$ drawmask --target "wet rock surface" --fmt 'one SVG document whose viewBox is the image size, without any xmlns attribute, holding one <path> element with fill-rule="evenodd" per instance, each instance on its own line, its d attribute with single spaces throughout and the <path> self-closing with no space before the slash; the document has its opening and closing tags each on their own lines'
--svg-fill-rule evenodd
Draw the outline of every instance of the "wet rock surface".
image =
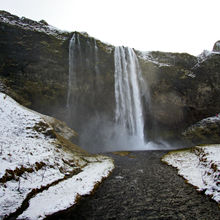
<svg viewBox="0 0 220 220">
<path fill-rule="evenodd" d="M 93 196 L 85 197 L 74 207 L 48 217 L 48 219 L 134 219 L 216 219 L 216 220 L 220 218 L 220 210 L 217 204 L 208 197 L 198 192 L 190 185 L 186 184 L 183 178 L 177 175 L 177 173 L 175 169 L 161 162 L 160 159 L 167 151 L 146 151 L 144 152 L 133 152 L 125 156 L 122 156 L 110 153 L 109 154 L 115 161 L 115 169 L 110 177 L 104 181 L 102 185 L 97 190 Z"/>
</svg>

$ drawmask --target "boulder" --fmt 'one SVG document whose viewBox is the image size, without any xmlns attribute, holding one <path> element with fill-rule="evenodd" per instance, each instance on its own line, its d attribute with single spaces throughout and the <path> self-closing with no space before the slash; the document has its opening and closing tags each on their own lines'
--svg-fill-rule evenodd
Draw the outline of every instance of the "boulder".
<svg viewBox="0 0 220 220">
<path fill-rule="evenodd" d="M 218 41 L 214 44 L 213 51 L 216 52 L 220 52 L 220 41 Z"/>
<path fill-rule="evenodd" d="M 217 113 L 216 116 L 209 117 L 202 120 L 196 123 L 189 127 L 183 132 L 183 136 L 189 141 L 193 144 L 197 145 L 198 144 L 213 144 L 220 143 L 220 114 Z"/>
</svg>

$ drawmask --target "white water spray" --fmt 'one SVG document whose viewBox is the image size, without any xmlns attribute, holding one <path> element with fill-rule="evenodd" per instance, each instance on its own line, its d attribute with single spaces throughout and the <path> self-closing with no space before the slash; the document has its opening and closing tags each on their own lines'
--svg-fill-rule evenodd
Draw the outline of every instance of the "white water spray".
<svg viewBox="0 0 220 220">
<path fill-rule="evenodd" d="M 136 55 L 133 49 L 125 47 L 116 47 L 114 56 L 115 66 L 115 96 L 116 104 L 115 117 L 116 123 L 122 125 L 126 129 L 129 136 L 134 136 L 138 138 L 139 144 L 144 145 L 145 142 L 144 137 L 144 124 L 143 109 L 141 97 L 141 84 L 143 81 L 142 75 Z"/>
<path fill-rule="evenodd" d="M 76 63 L 76 60 L 81 61 L 81 48 L 79 39 L 78 35 L 74 33 L 70 41 L 69 46 L 69 71 L 68 86 L 67 99 L 66 103 L 68 109 L 69 108 L 70 102 L 70 98 L 72 89 L 76 87 L 76 82 L 77 78 L 76 75 L 76 71 L 77 65 L 80 65 L 80 63 Z"/>
<path fill-rule="evenodd" d="M 68 87 L 66 105 L 68 109 L 70 107 L 71 103 L 75 102 L 74 97 L 74 93 L 76 93 L 76 91 L 79 85 L 77 85 L 79 74 L 83 77 L 84 73 L 88 74 L 90 71 L 90 75 L 93 70 L 95 72 L 95 76 L 93 78 L 93 82 L 94 80 L 95 84 L 98 79 L 100 72 L 98 65 L 99 61 L 98 54 L 98 47 L 95 39 L 87 39 L 85 45 L 86 43 L 86 46 L 81 45 L 80 38 L 80 34 L 76 33 L 74 33 L 69 43 L 69 68 Z"/>
</svg>

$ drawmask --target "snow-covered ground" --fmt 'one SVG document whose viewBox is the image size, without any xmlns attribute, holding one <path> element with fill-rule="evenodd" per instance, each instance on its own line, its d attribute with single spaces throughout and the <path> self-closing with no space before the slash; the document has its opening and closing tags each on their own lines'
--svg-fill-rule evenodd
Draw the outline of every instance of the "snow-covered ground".
<svg viewBox="0 0 220 220">
<path fill-rule="evenodd" d="M 60 206 L 62 205 L 62 209 L 65 209 L 75 204 L 77 199 L 79 195 L 85 195 L 92 191 L 94 187 L 94 185 L 102 180 L 103 176 L 108 176 L 109 172 L 112 168 L 112 164 L 107 160 L 102 161 L 104 162 L 99 161 L 92 163 L 87 166 L 78 174 L 54 186 L 53 186 L 39 194 L 30 200 L 30 204 L 29 208 L 18 217 L 18 219 L 42 219 L 48 215 L 57 211 L 60 210 Z"/>
<path fill-rule="evenodd" d="M 77 151 L 74 153 L 67 150 L 59 141 L 53 129 L 44 119 L 41 115 L 33 111 L 27 109 L 20 105 L 8 96 L 0 92 L 0 165 L 0 219 L 15 213 L 20 207 L 22 211 L 30 199 L 30 205 L 24 213 L 19 218 L 37 219 L 42 218 L 47 215 L 67 208 L 76 203 L 76 198 L 82 195 L 89 194 L 97 183 L 101 182 L 103 178 L 108 176 L 114 167 L 112 160 L 110 158 L 98 155 L 92 156 L 82 152 Z M 40 198 L 40 202 L 38 202 L 37 198 Z M 33 213 L 33 204 L 35 204 Z"/>
<path fill-rule="evenodd" d="M 162 158 L 162 161 L 178 169 L 178 174 L 184 177 L 188 182 L 196 187 L 198 191 L 204 191 L 205 194 L 211 196 L 211 198 L 215 200 L 219 205 L 220 201 L 220 144 L 214 145 L 198 146 L 194 147 L 191 149 L 175 151 L 169 153 Z"/>
</svg>

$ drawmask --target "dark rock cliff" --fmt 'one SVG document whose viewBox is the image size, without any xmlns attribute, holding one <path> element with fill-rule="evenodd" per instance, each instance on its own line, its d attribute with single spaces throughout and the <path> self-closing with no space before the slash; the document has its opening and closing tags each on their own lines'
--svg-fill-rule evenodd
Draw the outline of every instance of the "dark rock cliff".
<svg viewBox="0 0 220 220">
<path fill-rule="evenodd" d="M 73 128 L 80 132 L 84 130 L 84 125 L 95 119 L 95 123 L 89 128 L 90 136 L 97 135 L 96 128 L 102 126 L 102 116 L 112 122 L 115 108 L 114 91 L 114 47 L 93 38 L 84 33 L 71 33 L 60 31 L 48 25 L 45 21 L 37 22 L 24 18 L 20 18 L 0 10 L 0 89 L 7 93 L 22 104 L 40 112 L 54 116 L 65 121 Z M 220 108 L 220 89 L 219 85 L 220 75 L 220 65 L 219 42 L 214 45 L 213 52 L 204 51 L 198 58 L 184 53 L 144 52 L 136 51 L 144 78 L 148 84 L 151 95 L 151 111 L 146 112 L 146 120 L 145 127 L 148 138 L 153 140 L 159 138 L 174 141 L 182 138 L 181 133 L 189 126 L 202 119 L 216 114 Z M 67 100 L 69 85 L 69 43 L 73 34 L 77 34 L 80 42 L 80 58 L 77 62 L 81 63 L 81 67 L 77 72 L 77 86 L 71 88 L 71 99 L 69 108 L 67 108 Z M 94 47 L 99 51 L 94 55 Z M 98 57 L 94 61 L 94 56 Z"/>
<path fill-rule="evenodd" d="M 153 127 L 151 136 L 160 135 L 169 139 L 173 139 L 177 135 L 178 139 L 180 138 L 181 132 L 188 126 L 202 119 L 217 113 L 220 107 L 220 91 L 219 86 L 220 74 L 220 54 L 215 52 L 210 52 L 204 51 L 199 57 L 195 57 L 188 54 L 167 53 L 157 52 L 143 53 L 139 52 L 140 61 L 144 75 L 150 87 L 152 100 L 152 112 L 151 119 L 153 124 L 152 127 Z"/>
<path fill-rule="evenodd" d="M 22 19 L 1 11 L 0 16 L 0 78 L 2 83 L 8 88 L 7 92 L 18 101 L 26 106 L 30 107 L 43 113 L 50 114 L 58 107 L 64 105 L 64 101 L 63 97 L 66 96 L 67 89 L 68 69 L 68 51 L 69 33 L 63 33 L 63 38 L 58 38 L 57 35 L 49 34 L 41 29 L 41 27 L 46 25 L 26 19 Z M 37 27 L 36 23 L 41 26 L 35 29 L 32 27 Z"/>
</svg>

